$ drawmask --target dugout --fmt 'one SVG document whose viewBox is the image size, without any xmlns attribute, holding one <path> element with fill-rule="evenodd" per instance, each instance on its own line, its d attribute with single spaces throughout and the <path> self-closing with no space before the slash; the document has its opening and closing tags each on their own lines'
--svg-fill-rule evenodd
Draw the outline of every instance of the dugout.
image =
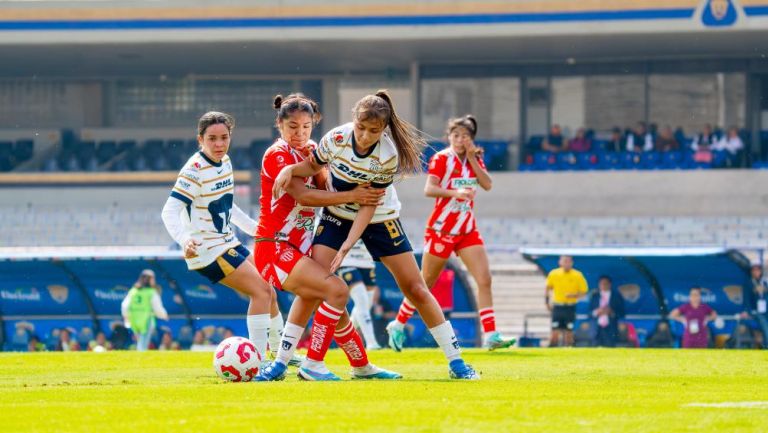
<svg viewBox="0 0 768 433">
<path fill-rule="evenodd" d="M 596 290 L 599 277 L 606 274 L 613 279 L 613 287 L 619 291 L 624 299 L 626 315 L 625 321 L 635 326 L 641 347 L 660 320 L 666 320 L 669 311 L 687 302 L 689 289 L 695 286 L 702 288 L 702 301 L 713 308 L 724 321 L 709 324 L 711 335 L 731 336 L 739 321 L 737 315 L 745 310 L 745 290 L 748 290 L 750 261 L 740 251 L 721 248 L 524 248 L 520 250 L 526 259 L 534 263 L 545 275 L 558 266 L 559 255 L 569 255 L 574 257 L 574 267 L 584 274 L 591 291 Z M 584 297 L 577 305 L 577 322 L 589 320 L 588 297 Z M 672 329 L 678 341 L 683 331 L 673 323 Z"/>
</svg>

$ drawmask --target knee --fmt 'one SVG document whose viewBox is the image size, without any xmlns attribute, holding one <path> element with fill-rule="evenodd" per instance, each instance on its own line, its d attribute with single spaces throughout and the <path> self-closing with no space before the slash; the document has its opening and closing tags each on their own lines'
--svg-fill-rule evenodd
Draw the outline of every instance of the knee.
<svg viewBox="0 0 768 433">
<path fill-rule="evenodd" d="M 432 296 L 428 289 L 423 281 L 419 280 L 414 280 L 408 284 L 404 285 L 401 289 L 410 301 L 416 304 L 427 303 Z"/>
<path fill-rule="evenodd" d="M 326 280 L 327 285 L 326 292 L 326 299 L 330 304 L 337 305 L 346 305 L 349 298 L 349 290 L 345 283 L 337 276 L 333 275 L 328 277 Z"/>
</svg>

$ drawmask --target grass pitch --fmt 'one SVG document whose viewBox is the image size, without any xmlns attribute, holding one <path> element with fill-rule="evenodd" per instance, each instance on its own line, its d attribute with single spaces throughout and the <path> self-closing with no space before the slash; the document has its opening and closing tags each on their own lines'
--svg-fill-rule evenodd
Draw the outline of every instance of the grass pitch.
<svg viewBox="0 0 768 433">
<path fill-rule="evenodd" d="M 579 432 L 768 431 L 768 352 L 707 350 L 557 349 L 519 349 L 491 352 L 467 350 L 464 357 L 482 373 L 483 379 L 477 382 L 449 381 L 443 355 L 437 350 L 408 350 L 399 354 L 387 350 L 370 353 L 373 363 L 401 372 L 406 379 L 393 382 L 348 381 L 333 383 L 309 383 L 296 380 L 293 369 L 285 383 L 224 383 L 214 376 L 211 353 L 175 352 L 136 352 L 0 354 L 0 432 L 57 432 L 61 431 L 146 433 L 155 431 L 214 432 L 452 432 L 475 431 L 489 433 L 532 431 Z M 328 356 L 329 366 L 338 373 L 347 373 L 346 359 L 335 349 Z"/>
</svg>

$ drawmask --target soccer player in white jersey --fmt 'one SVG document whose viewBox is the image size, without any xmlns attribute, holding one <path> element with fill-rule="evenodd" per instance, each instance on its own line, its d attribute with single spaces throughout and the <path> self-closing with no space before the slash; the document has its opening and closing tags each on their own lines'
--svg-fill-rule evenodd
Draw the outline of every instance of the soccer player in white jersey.
<svg viewBox="0 0 768 433">
<path fill-rule="evenodd" d="M 284 168 L 274 182 L 273 196 L 277 197 L 289 187 L 293 176 L 303 177 L 312 176 L 327 165 L 329 169 L 329 189 L 337 191 L 349 190 L 360 184 L 370 183 L 374 188 L 386 188 L 383 204 L 376 206 L 362 206 L 355 204 L 324 207 L 313 245 L 313 258 L 334 272 L 358 239 L 362 239 L 374 260 L 382 262 L 392 274 L 403 293 L 416 307 L 436 341 L 448 359 L 450 377 L 460 379 L 479 379 L 479 375 L 462 360 L 459 344 L 451 324 L 447 321 L 437 301 L 427 288 L 414 257 L 411 246 L 399 221 L 400 204 L 392 184 L 397 176 L 419 172 L 421 168 L 420 154 L 425 143 L 417 129 L 397 116 L 387 91 L 380 91 L 373 95 L 369 95 L 357 102 L 353 110 L 353 121 L 333 129 L 323 137 L 310 159 Z M 307 318 L 314 310 L 315 304 L 304 305 L 303 311 Z M 339 321 L 339 327 L 349 323 L 349 317 L 345 310 Z"/>
<path fill-rule="evenodd" d="M 483 347 L 492 350 L 511 346 L 516 339 L 505 339 L 496 329 L 491 288 L 491 274 L 483 239 L 478 230 L 473 208 L 477 186 L 487 191 L 491 189 L 492 181 L 482 159 L 482 148 L 475 146 L 474 139 L 477 133 L 477 121 L 471 114 L 449 120 L 447 128 L 449 147 L 435 154 L 430 160 L 425 195 L 435 198 L 435 207 L 427 222 L 422 260 L 422 274 L 428 286 L 433 287 L 452 253 L 456 252 L 478 285 L 478 304 L 480 319 L 483 330 Z M 395 351 L 400 351 L 405 340 L 404 325 L 414 313 L 415 307 L 406 300 L 400 306 L 397 318 L 388 324 L 389 344 Z"/>
<path fill-rule="evenodd" d="M 373 350 L 381 349 L 375 335 L 371 313 L 372 305 L 376 290 L 375 273 L 375 264 L 361 239 L 357 241 L 344 259 L 342 266 L 336 273 L 350 286 L 350 298 L 354 301 L 354 306 L 350 314 L 353 324 L 361 329 L 366 345 L 366 349 Z"/>
<path fill-rule="evenodd" d="M 234 180 L 232 164 L 228 155 L 234 121 L 232 116 L 219 112 L 207 112 L 198 121 L 198 142 L 201 148 L 184 165 L 162 211 L 162 219 L 169 234 L 181 246 L 188 268 L 197 272 L 209 279 L 212 283 L 220 283 L 247 295 L 250 299 L 247 315 L 247 325 L 250 339 L 261 355 L 266 353 L 271 306 L 273 302 L 273 290 L 259 274 L 248 251 L 237 239 L 230 223 L 234 224 L 248 234 L 255 235 L 256 223 L 233 202 Z"/>
</svg>

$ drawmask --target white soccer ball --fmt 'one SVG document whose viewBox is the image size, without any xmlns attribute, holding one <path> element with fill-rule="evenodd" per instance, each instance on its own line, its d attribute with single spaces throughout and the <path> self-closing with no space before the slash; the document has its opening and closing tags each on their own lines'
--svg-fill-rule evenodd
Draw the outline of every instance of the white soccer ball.
<svg viewBox="0 0 768 433">
<path fill-rule="evenodd" d="M 248 339 L 241 337 L 229 337 L 221 342 L 214 353 L 213 362 L 214 369 L 219 377 L 228 381 L 239 382 L 247 382 L 257 375 L 259 371 L 261 360 L 261 355 L 255 347 Z"/>
</svg>

